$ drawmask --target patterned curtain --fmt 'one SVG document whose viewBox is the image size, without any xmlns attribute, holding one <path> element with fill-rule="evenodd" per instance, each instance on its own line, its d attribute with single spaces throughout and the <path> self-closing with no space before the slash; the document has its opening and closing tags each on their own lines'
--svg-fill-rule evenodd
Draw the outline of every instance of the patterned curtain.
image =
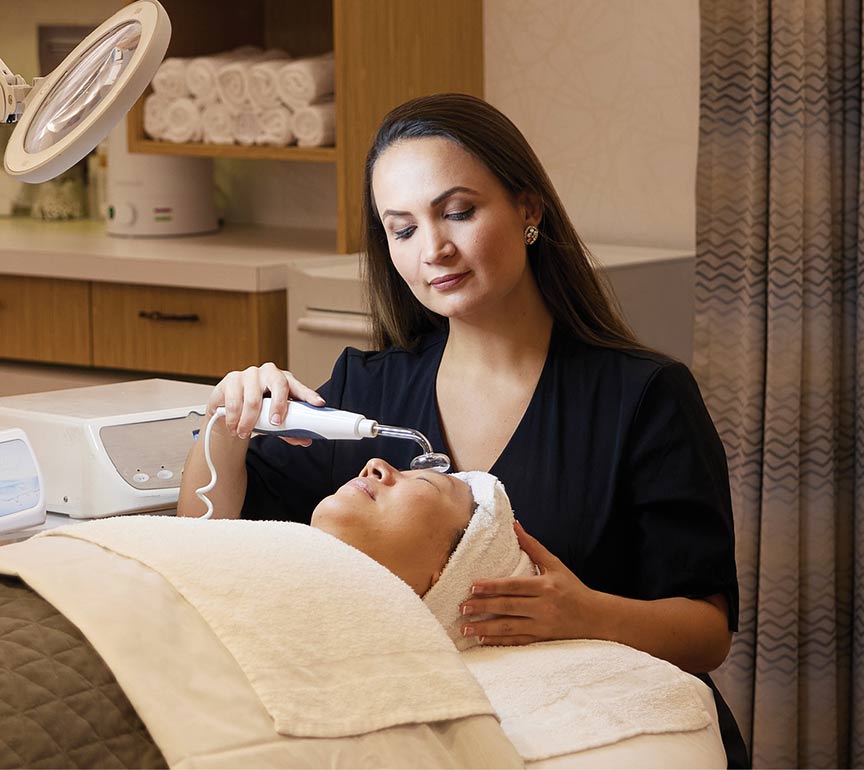
<svg viewBox="0 0 864 770">
<path fill-rule="evenodd" d="M 715 678 L 738 719 L 756 767 L 864 767 L 864 344 L 864 315 L 860 307 L 864 289 L 864 218 L 861 165 L 862 57 L 861 0 L 702 0 L 700 140 L 697 179 L 697 259 L 694 369 L 727 450 L 732 485 L 742 606 L 740 628 L 728 659 Z"/>
</svg>

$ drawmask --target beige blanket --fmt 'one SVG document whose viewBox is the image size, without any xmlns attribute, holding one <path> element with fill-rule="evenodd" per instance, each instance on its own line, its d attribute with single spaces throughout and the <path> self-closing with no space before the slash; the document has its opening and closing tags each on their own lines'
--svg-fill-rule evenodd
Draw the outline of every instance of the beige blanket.
<svg viewBox="0 0 864 770">
<path fill-rule="evenodd" d="M 338 737 L 361 734 L 387 727 L 494 713 L 484 693 L 466 668 L 440 624 L 408 585 L 366 555 L 326 533 L 301 524 L 242 520 L 205 520 L 154 516 L 135 516 L 95 521 L 45 532 L 38 538 L 76 538 L 138 561 L 160 574 L 195 608 L 238 663 L 274 721 L 277 732 L 302 737 Z"/>
<path fill-rule="evenodd" d="M 18 575 L 76 624 L 106 661 L 172 767 L 520 767 L 522 762 L 492 716 L 484 715 L 420 724 L 405 724 L 346 738 L 292 738 L 276 733 L 272 717 L 237 662 L 199 614 L 164 578 L 138 561 L 121 556 L 88 542 L 65 536 L 51 536 L 0 548 L 0 572 Z"/>
</svg>

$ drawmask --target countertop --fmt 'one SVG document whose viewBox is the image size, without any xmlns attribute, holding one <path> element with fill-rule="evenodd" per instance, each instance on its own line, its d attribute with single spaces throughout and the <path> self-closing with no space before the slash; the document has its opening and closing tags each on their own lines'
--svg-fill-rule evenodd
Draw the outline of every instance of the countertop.
<svg viewBox="0 0 864 770">
<path fill-rule="evenodd" d="M 287 267 L 295 261 L 337 256 L 335 233 L 327 231 L 291 229 L 245 225 L 226 225 L 216 233 L 197 236 L 144 238 L 125 238 L 106 235 L 103 223 L 92 221 L 44 222 L 22 217 L 0 217 L 0 274 L 126 283 L 133 284 L 253 292 L 286 289 Z"/>
</svg>

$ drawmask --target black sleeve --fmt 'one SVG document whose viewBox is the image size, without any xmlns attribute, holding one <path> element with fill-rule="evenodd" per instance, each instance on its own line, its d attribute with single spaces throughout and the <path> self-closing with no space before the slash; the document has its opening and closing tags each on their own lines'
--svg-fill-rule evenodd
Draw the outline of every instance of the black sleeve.
<svg viewBox="0 0 864 770">
<path fill-rule="evenodd" d="M 333 492 L 332 474 L 334 441 L 313 441 L 309 447 L 293 446 L 274 436 L 260 435 L 252 438 L 246 455 L 247 489 L 241 513 L 241 518 L 267 520 L 289 520 L 308 524 L 315 506 L 325 497 Z M 317 390 L 330 407 L 340 408 L 347 370 L 347 349 L 336 362 L 330 380 Z"/>
<path fill-rule="evenodd" d="M 677 596 L 700 598 L 718 593 L 724 594 L 729 604 L 729 628 L 734 631 L 738 624 L 738 590 L 734 548 L 734 528 L 725 451 L 692 375 L 682 364 L 670 363 L 658 369 L 645 387 L 635 414 L 628 442 L 628 494 L 636 535 L 635 552 L 640 598 L 651 599 Z"/>
</svg>

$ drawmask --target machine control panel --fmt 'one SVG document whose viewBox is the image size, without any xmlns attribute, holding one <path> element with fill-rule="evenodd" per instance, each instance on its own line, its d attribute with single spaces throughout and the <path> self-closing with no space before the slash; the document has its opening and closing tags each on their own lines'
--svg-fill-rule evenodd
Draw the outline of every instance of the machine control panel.
<svg viewBox="0 0 864 770">
<path fill-rule="evenodd" d="M 106 453 L 119 474 L 129 484 L 137 489 L 163 489 L 179 487 L 185 460 L 203 420 L 202 416 L 193 411 L 184 417 L 104 426 L 99 429 L 99 436 Z"/>
</svg>

